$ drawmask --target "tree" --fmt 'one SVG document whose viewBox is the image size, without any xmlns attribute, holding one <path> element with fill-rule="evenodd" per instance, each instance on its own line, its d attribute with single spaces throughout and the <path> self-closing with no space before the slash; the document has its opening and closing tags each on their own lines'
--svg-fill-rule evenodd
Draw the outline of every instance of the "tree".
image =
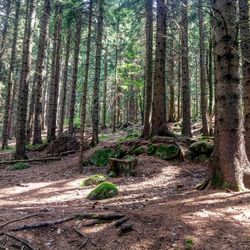
<svg viewBox="0 0 250 250">
<path fill-rule="evenodd" d="M 47 141 L 49 142 L 55 139 L 56 135 L 56 126 L 57 108 L 58 98 L 59 84 L 60 74 L 61 42 L 61 36 L 62 14 L 62 7 L 60 3 L 58 3 L 55 8 L 56 8 L 55 13 L 54 34 L 54 40 L 53 49 L 52 62 L 51 77 L 49 93 L 48 108 L 48 120 L 47 137 Z"/>
<path fill-rule="evenodd" d="M 240 24 L 241 47 L 242 59 L 242 76 L 243 80 L 244 98 L 244 115 L 245 121 L 244 119 L 245 136 L 246 150 L 248 157 L 249 160 L 250 158 L 250 95 L 249 97 L 250 89 L 250 40 L 249 42 L 250 36 L 249 15 L 249 5 L 248 0 L 239 0 L 239 4 Z"/>
<path fill-rule="evenodd" d="M 236 9 L 236 0 L 216 0 L 213 1 L 214 19 L 216 64 L 217 68 L 216 77 L 216 106 L 215 121 L 216 125 L 215 130 L 214 168 L 212 182 L 215 186 L 226 187 L 236 190 L 241 190 L 245 188 L 245 185 L 249 184 L 246 173 L 249 172 L 249 164 L 245 149 L 245 144 L 243 132 L 243 121 L 240 108 L 242 104 L 242 97 L 239 73 L 239 63 L 238 44 L 237 37 L 238 33 L 236 23 L 237 18 Z"/>
<path fill-rule="evenodd" d="M 93 96 L 92 117 L 92 143 L 91 141 L 92 146 L 93 146 L 97 145 L 99 141 L 98 136 L 99 114 L 99 87 L 100 79 L 101 59 L 102 44 L 103 26 L 103 0 L 98 0 L 98 18 L 97 29 L 96 46 L 95 67 L 95 74 L 93 92 Z"/>
<path fill-rule="evenodd" d="M 144 112 L 144 116 L 142 137 L 148 137 L 150 134 L 150 117 L 152 101 L 152 88 L 153 80 L 152 76 L 153 70 L 153 1 L 151 0 L 145 0 L 146 10 L 146 43 L 145 74 L 145 93 Z"/>
<path fill-rule="evenodd" d="M 40 32 L 40 36 L 39 40 L 37 56 L 36 67 L 34 75 L 35 94 L 34 113 L 34 127 L 33 140 L 33 144 L 37 144 L 42 143 L 41 130 L 42 132 L 42 90 L 44 71 L 45 50 L 46 50 L 48 35 L 49 22 L 50 18 L 51 6 L 50 0 L 44 0 L 44 8 L 43 13 L 40 24 L 41 29 Z"/>
<path fill-rule="evenodd" d="M 202 132 L 205 136 L 209 135 L 207 117 L 207 85 L 206 76 L 205 57 L 205 46 L 204 27 L 204 16 L 202 8 L 202 0 L 199 0 L 198 7 L 199 25 L 199 29 L 200 57 L 200 84 L 201 90 L 200 101 L 200 105 L 202 120 Z"/>
<path fill-rule="evenodd" d="M 75 110 L 76 92 L 77 78 L 78 68 L 79 56 L 80 46 L 81 36 L 82 22 L 82 18 L 80 14 L 81 13 L 77 13 L 76 21 L 76 25 L 75 44 L 74 58 L 73 73 L 72 78 L 71 95 L 70 99 L 69 116 L 69 120 L 68 131 L 70 135 L 72 135 L 74 131 L 74 120 Z"/>
<path fill-rule="evenodd" d="M 182 67 L 182 121 L 182 134 L 185 136 L 190 137 L 192 136 L 191 129 L 191 113 L 190 94 L 189 73 L 188 52 L 188 23 L 187 0 L 181 0 L 181 45 L 182 53 L 181 51 Z"/>
<path fill-rule="evenodd" d="M 166 41 L 166 6 L 164 0 L 157 0 L 157 22 L 156 45 L 155 59 L 154 76 L 153 98 L 152 109 L 152 120 L 151 137 L 156 135 L 161 136 L 165 136 L 170 134 L 167 126 L 166 109 L 166 102 L 165 79 L 165 75 Z"/>
<path fill-rule="evenodd" d="M 19 87 L 18 104 L 17 117 L 16 140 L 16 146 L 15 159 L 22 159 L 26 157 L 25 147 L 26 139 L 26 125 L 27 115 L 28 93 L 29 86 L 30 68 L 30 63 L 31 49 L 32 47 L 31 42 L 33 29 L 35 10 L 34 0 L 26 0 L 25 26 L 22 54 L 22 60 L 21 73 Z"/>
<path fill-rule="evenodd" d="M 20 11 L 20 0 L 16 0 L 16 9 L 14 23 L 13 39 L 12 40 L 11 55 L 9 67 L 7 82 L 7 92 L 5 97 L 4 118 L 3 122 L 2 141 L 2 149 L 4 149 L 8 147 L 8 143 L 9 133 L 8 127 L 10 115 L 10 108 L 12 104 L 11 95 L 13 87 L 13 75 L 15 66 L 16 56 L 16 47 L 18 35 L 18 31 L 19 25 L 18 26 L 19 21 Z"/>
</svg>

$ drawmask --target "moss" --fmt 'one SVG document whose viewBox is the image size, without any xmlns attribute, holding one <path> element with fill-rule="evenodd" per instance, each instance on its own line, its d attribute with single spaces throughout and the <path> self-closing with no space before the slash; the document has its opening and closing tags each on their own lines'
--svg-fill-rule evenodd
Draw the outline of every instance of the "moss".
<svg viewBox="0 0 250 250">
<path fill-rule="evenodd" d="M 177 145 L 171 144 L 172 145 L 164 144 L 159 144 L 157 148 L 155 154 L 158 157 L 165 160 L 170 160 L 178 158 L 180 153 L 180 149 Z"/>
<path fill-rule="evenodd" d="M 142 147 L 138 146 L 134 148 L 131 153 L 138 156 L 139 155 L 143 154 L 144 153 L 144 149 Z"/>
<path fill-rule="evenodd" d="M 157 147 L 157 145 L 153 144 L 149 144 L 147 150 L 147 154 L 150 155 L 154 155 L 156 151 Z"/>
<path fill-rule="evenodd" d="M 124 145 L 118 145 L 115 149 L 115 153 L 114 158 L 118 158 L 119 159 L 123 158 L 126 154 L 126 151 Z"/>
<path fill-rule="evenodd" d="M 95 200 L 108 199 L 113 197 L 118 194 L 118 190 L 116 185 L 110 182 L 104 182 L 100 184 L 88 194 L 87 198 L 91 200 Z"/>
<path fill-rule="evenodd" d="M 118 176 L 116 174 L 115 171 L 109 171 L 108 174 L 109 177 L 114 178 Z"/>
<path fill-rule="evenodd" d="M 190 250 L 193 249 L 194 244 L 192 239 L 185 239 L 185 248 L 186 250 Z"/>
<path fill-rule="evenodd" d="M 26 145 L 26 148 L 29 150 L 38 150 L 47 143 L 45 142 L 44 142 L 40 144 L 34 144 L 36 145 L 30 144 Z"/>
<path fill-rule="evenodd" d="M 109 148 L 103 148 L 105 149 L 100 149 L 95 152 L 95 154 L 94 152 L 90 158 L 90 163 L 93 165 L 102 167 L 107 165 L 109 161 L 109 159 L 116 156 L 116 152 L 113 149 Z"/>
<path fill-rule="evenodd" d="M 206 161 L 208 158 L 206 154 L 203 154 L 199 155 L 198 159 L 200 160 L 198 161 Z"/>
<path fill-rule="evenodd" d="M 139 137 L 140 133 L 137 131 L 129 131 L 127 135 L 127 136 L 120 138 L 119 141 L 124 142 L 122 141 L 127 141 L 135 139 Z"/>
<path fill-rule="evenodd" d="M 107 180 L 105 176 L 103 175 L 95 174 L 97 175 L 93 175 L 82 181 L 81 186 L 90 186 L 97 185 L 101 183 L 106 181 Z"/>
<path fill-rule="evenodd" d="M 213 144 L 212 142 L 208 142 L 208 141 L 203 140 L 201 141 L 195 142 L 190 145 L 190 150 L 197 154 L 198 155 L 203 154 L 207 154 L 205 155 L 210 156 L 212 154 L 213 150 Z"/>
<path fill-rule="evenodd" d="M 15 151 L 15 147 L 7 146 L 9 147 L 7 147 L 4 149 L 0 149 L 0 152 L 14 152 Z"/>
<path fill-rule="evenodd" d="M 18 163 L 17 163 L 9 167 L 8 169 L 12 171 L 20 170 L 27 169 L 31 167 L 28 163 L 20 162 Z"/>
</svg>

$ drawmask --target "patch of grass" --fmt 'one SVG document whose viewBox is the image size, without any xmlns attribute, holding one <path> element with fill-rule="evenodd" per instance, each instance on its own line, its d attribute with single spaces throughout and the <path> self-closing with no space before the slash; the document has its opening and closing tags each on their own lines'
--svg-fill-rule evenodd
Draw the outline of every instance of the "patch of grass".
<svg viewBox="0 0 250 250">
<path fill-rule="evenodd" d="M 34 144 L 36 145 L 31 144 L 27 144 L 26 147 L 26 149 L 31 150 L 37 150 L 42 146 L 46 144 L 46 142 L 44 142 L 40 144 Z"/>
<path fill-rule="evenodd" d="M 113 197 L 118 194 L 118 189 L 116 185 L 110 182 L 104 182 L 100 184 L 88 194 L 87 198 L 91 200 L 95 200 L 108 199 Z"/>
<path fill-rule="evenodd" d="M 126 137 L 122 137 L 118 140 L 122 142 L 123 142 L 135 139 L 139 137 L 140 136 L 140 132 L 136 131 L 131 131 L 130 133 L 129 131 Z"/>
<path fill-rule="evenodd" d="M 157 147 L 157 145 L 153 144 L 148 144 L 147 153 L 149 155 L 154 155 L 156 151 Z"/>
<path fill-rule="evenodd" d="M 188 250 L 192 250 L 194 245 L 194 243 L 192 239 L 185 239 L 185 249 Z"/>
<path fill-rule="evenodd" d="M 93 175 L 82 181 L 81 186 L 92 186 L 97 185 L 101 183 L 106 181 L 107 179 L 104 175 L 96 174 L 97 175 Z"/>
<path fill-rule="evenodd" d="M 116 157 L 116 151 L 110 148 L 103 148 L 98 150 L 94 153 L 92 155 L 90 158 L 90 163 L 95 166 L 102 167 L 107 165 L 109 161 L 110 158 L 115 157 Z"/>
<path fill-rule="evenodd" d="M 104 134 L 100 134 L 99 136 L 99 140 L 102 141 L 106 141 L 108 138 L 108 136 Z"/>
<path fill-rule="evenodd" d="M 8 147 L 2 150 L 1 148 L 0 152 L 14 152 L 15 151 L 15 147 L 8 146 Z"/>
<path fill-rule="evenodd" d="M 31 167 L 28 163 L 20 162 L 18 163 L 17 163 L 9 167 L 8 170 L 12 171 L 21 170 L 27 169 Z"/>
</svg>

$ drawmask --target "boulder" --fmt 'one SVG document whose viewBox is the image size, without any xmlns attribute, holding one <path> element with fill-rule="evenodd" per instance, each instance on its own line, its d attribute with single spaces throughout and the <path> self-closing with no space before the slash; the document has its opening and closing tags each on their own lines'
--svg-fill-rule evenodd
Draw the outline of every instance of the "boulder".
<svg viewBox="0 0 250 250">
<path fill-rule="evenodd" d="M 155 152 L 155 156 L 164 160 L 171 160 L 179 158 L 181 154 L 181 151 L 178 145 L 174 144 L 159 144 Z"/>
<path fill-rule="evenodd" d="M 113 197 L 118 194 L 118 190 L 116 185 L 110 182 L 104 182 L 100 184 L 95 188 L 88 194 L 87 198 L 91 200 L 95 200 L 108 199 Z"/>
</svg>

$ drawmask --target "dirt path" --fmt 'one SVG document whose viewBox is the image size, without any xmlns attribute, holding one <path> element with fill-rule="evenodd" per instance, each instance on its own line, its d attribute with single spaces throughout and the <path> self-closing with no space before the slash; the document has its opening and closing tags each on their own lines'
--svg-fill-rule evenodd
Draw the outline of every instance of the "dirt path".
<svg viewBox="0 0 250 250">
<path fill-rule="evenodd" d="M 122 249 L 219 249 L 250 249 L 250 192 L 235 193 L 208 191 L 196 191 L 192 188 L 205 178 L 207 171 L 208 165 L 192 164 L 185 162 L 168 162 L 144 155 L 139 157 L 139 173 L 137 177 L 109 179 L 119 185 L 119 195 L 111 199 L 96 202 L 90 201 L 85 198 L 91 188 L 81 188 L 79 184 L 83 178 L 93 173 L 106 171 L 102 168 L 90 167 L 86 168 L 83 175 L 78 175 L 78 157 L 76 153 L 65 158 L 61 161 L 42 164 L 33 164 L 30 169 L 19 171 L 10 171 L 5 168 L 0 168 L 0 224 L 10 220 L 34 213 L 42 213 L 36 216 L 4 226 L 0 229 L 0 249 L 4 245 L 10 249 L 21 249 L 18 241 L 5 236 L 1 232 L 8 232 L 15 227 L 42 221 L 62 218 L 80 211 L 97 213 L 102 212 L 123 213 L 129 218 L 134 230 L 119 237 L 118 230 L 110 223 L 99 224 L 92 226 L 84 226 L 86 221 L 74 220 L 50 227 L 14 232 L 13 235 L 26 239 L 34 249 L 79 249 L 80 245 L 84 243 L 83 249 Z M 90 239 L 84 244 L 85 239 L 73 230 L 74 225 Z"/>
</svg>

